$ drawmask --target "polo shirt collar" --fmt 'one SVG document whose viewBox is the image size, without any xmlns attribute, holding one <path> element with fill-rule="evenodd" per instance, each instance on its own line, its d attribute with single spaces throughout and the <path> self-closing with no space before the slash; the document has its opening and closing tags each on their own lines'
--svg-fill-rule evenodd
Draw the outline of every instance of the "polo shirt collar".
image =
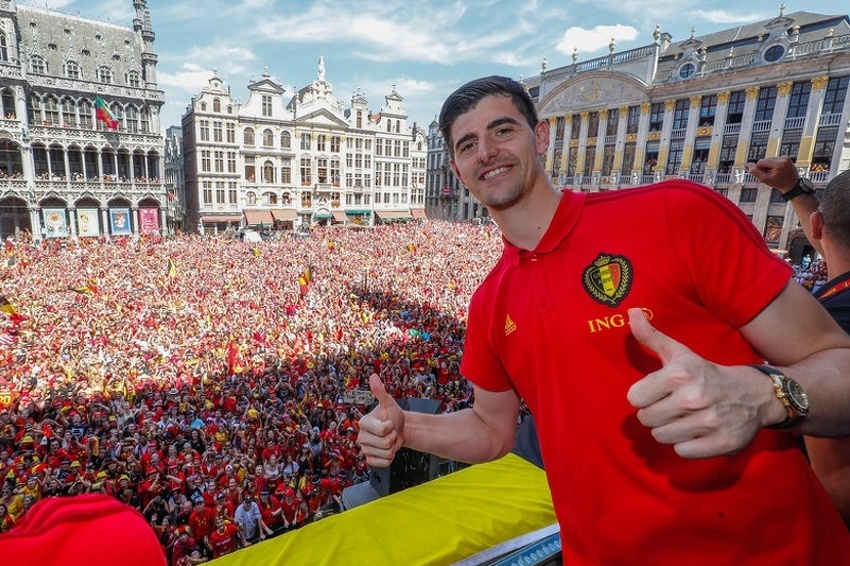
<svg viewBox="0 0 850 566">
<path fill-rule="evenodd" d="M 512 265 L 518 265 L 520 255 L 531 253 L 540 254 L 548 253 L 556 249 L 572 230 L 581 214 L 586 200 L 586 194 L 564 189 L 558 207 L 552 220 L 546 231 L 535 249 L 530 251 L 518 248 L 503 238 L 504 244 L 504 258 Z"/>
</svg>

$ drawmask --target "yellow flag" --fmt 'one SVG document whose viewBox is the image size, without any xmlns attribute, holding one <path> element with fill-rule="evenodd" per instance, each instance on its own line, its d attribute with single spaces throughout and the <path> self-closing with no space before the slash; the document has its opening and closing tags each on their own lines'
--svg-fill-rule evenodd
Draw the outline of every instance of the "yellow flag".
<svg viewBox="0 0 850 566">
<path fill-rule="evenodd" d="M 17 309 L 7 300 L 5 296 L 0 296 L 0 311 L 8 315 L 9 316 L 13 316 L 17 314 Z"/>
<path fill-rule="evenodd" d="M 176 265 L 173 259 L 169 257 L 168 261 L 168 265 L 167 272 L 168 277 L 172 278 L 176 277 L 177 273 Z"/>
</svg>

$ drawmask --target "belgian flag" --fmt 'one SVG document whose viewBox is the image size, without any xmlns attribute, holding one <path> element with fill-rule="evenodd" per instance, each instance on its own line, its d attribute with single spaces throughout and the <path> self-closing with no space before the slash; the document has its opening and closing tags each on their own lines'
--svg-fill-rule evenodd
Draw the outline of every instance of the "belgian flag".
<svg viewBox="0 0 850 566">
<path fill-rule="evenodd" d="M 177 275 L 177 270 L 176 265 L 173 259 L 169 257 L 167 265 L 167 276 L 171 278 L 175 278 Z"/>
<path fill-rule="evenodd" d="M 251 253 L 255 256 L 254 257 L 258 258 L 262 256 L 262 252 L 259 248 L 255 247 L 252 247 L 251 249 Z"/>
</svg>

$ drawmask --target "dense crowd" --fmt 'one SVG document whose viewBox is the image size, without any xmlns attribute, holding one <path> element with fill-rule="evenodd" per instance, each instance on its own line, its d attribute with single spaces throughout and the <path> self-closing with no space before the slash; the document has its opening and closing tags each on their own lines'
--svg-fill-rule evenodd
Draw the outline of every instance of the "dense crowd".
<svg viewBox="0 0 850 566">
<path fill-rule="evenodd" d="M 470 389 L 458 372 L 468 298 L 502 251 L 494 226 L 431 222 L 360 229 L 316 228 L 308 237 L 249 243 L 227 236 L 89 240 L 7 241 L 0 264 L 0 416 L 0 532 L 10 530 L 39 499 L 103 491 L 139 509 L 155 529 L 171 564 L 195 564 L 339 510 L 341 490 L 368 477 L 357 443 L 358 419 L 369 406 L 367 376 L 376 371 L 395 395 L 433 398 L 448 412 L 470 403 Z"/>
</svg>

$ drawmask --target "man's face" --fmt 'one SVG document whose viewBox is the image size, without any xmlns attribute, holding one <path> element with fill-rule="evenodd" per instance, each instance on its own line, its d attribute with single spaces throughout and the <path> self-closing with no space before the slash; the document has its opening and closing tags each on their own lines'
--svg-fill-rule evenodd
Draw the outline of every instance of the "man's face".
<svg viewBox="0 0 850 566">
<path fill-rule="evenodd" d="M 474 196 L 492 211 L 505 210 L 519 202 L 539 178 L 542 171 L 539 156 L 546 151 L 549 139 L 548 122 L 540 122 L 533 131 L 522 114 L 508 96 L 492 95 L 482 98 L 475 107 L 457 118 L 451 129 L 454 156 L 451 162 L 452 169 Z"/>
</svg>

